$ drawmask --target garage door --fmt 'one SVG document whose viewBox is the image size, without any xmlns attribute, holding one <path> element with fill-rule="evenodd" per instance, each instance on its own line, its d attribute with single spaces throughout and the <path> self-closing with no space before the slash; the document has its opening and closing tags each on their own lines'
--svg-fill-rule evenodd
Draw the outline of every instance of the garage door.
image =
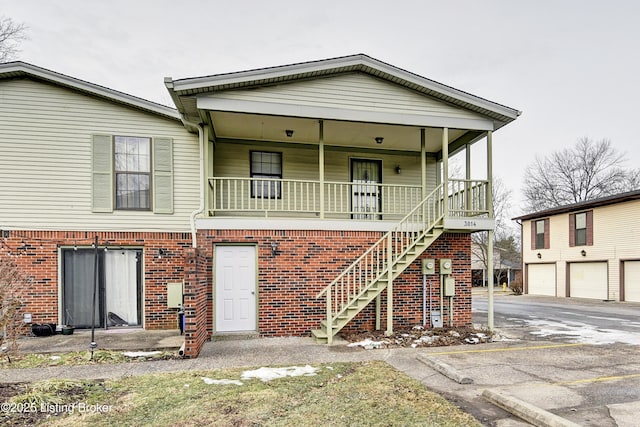
<svg viewBox="0 0 640 427">
<path fill-rule="evenodd" d="M 556 296 L 556 271 L 555 264 L 528 264 L 527 268 L 528 274 L 528 294 L 535 295 L 539 295 Z"/>
<path fill-rule="evenodd" d="M 624 300 L 632 302 L 640 302 L 640 261 L 624 261 Z"/>
<path fill-rule="evenodd" d="M 574 297 L 604 300 L 608 299 L 608 285 L 607 262 L 590 262 L 588 263 L 569 263 L 570 272 L 569 276 L 570 286 L 570 296 Z"/>
</svg>

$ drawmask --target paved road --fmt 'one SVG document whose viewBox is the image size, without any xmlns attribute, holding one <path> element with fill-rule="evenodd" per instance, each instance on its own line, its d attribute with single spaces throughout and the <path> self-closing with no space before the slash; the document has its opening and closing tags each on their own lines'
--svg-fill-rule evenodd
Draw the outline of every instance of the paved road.
<svg viewBox="0 0 640 427">
<path fill-rule="evenodd" d="M 640 345 L 640 304 L 583 300 L 526 295 L 520 296 L 496 294 L 494 301 L 494 319 L 495 327 L 508 337 L 526 340 L 538 340 L 573 343 L 583 343 L 599 345 L 617 343 Z M 473 323 L 487 324 L 487 296 L 476 292 L 473 298 Z"/>
</svg>

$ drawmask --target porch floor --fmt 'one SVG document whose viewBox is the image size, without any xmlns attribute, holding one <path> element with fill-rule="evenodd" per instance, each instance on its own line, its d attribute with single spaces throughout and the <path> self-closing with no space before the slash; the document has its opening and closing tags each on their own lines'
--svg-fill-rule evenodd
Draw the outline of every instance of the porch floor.
<svg viewBox="0 0 640 427">
<path fill-rule="evenodd" d="M 139 328 L 133 329 L 95 329 L 95 340 L 98 350 L 121 350 L 138 351 L 161 350 L 177 350 L 184 341 L 184 336 L 181 336 L 179 330 L 146 330 Z M 18 341 L 20 353 L 52 353 L 90 350 L 91 336 L 91 330 L 74 330 L 73 335 L 66 335 L 58 334 L 46 337 L 21 337 Z"/>
</svg>

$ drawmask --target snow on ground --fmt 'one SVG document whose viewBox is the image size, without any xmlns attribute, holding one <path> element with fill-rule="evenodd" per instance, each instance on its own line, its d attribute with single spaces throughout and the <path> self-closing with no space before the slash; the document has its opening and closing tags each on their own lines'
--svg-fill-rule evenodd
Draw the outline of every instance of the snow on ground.
<svg viewBox="0 0 640 427">
<path fill-rule="evenodd" d="M 318 368 L 311 367 L 309 364 L 303 367 L 291 366 L 293 367 L 274 368 L 262 367 L 255 370 L 246 371 L 242 373 L 241 379 L 246 380 L 253 378 L 259 379 L 265 382 L 275 379 L 287 377 L 304 376 L 311 376 L 316 375 Z"/>
<path fill-rule="evenodd" d="M 240 381 L 236 380 L 223 379 L 217 380 L 206 377 L 201 377 L 201 379 L 206 383 L 204 384 L 213 385 L 238 385 L 240 386 L 244 384 Z"/>
<path fill-rule="evenodd" d="M 129 357 L 133 358 L 138 357 L 147 357 L 159 355 L 162 353 L 159 351 L 152 351 L 148 352 L 140 351 L 134 351 L 130 352 L 123 352 L 124 357 Z"/>
<path fill-rule="evenodd" d="M 360 346 L 366 349 L 370 349 L 379 348 L 381 347 L 382 343 L 381 341 L 374 341 L 370 339 L 365 339 L 365 340 L 358 342 L 354 342 L 347 345 L 349 347 L 355 347 Z"/>
<path fill-rule="evenodd" d="M 581 322 L 558 322 L 546 320 L 522 320 L 526 325 L 531 327 L 538 328 L 538 331 L 531 332 L 532 335 L 543 337 L 563 335 L 571 338 L 573 342 L 598 345 L 618 343 L 636 345 L 640 345 L 640 334 L 636 333 L 610 329 L 601 329 L 597 328 L 593 325 Z"/>
</svg>

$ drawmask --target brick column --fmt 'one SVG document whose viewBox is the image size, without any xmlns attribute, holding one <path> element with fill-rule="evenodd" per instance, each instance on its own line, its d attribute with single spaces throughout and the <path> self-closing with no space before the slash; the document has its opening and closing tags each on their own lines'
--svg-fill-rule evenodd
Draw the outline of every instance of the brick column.
<svg viewBox="0 0 640 427">
<path fill-rule="evenodd" d="M 194 358 L 198 356 L 204 344 L 208 340 L 207 323 L 208 314 L 207 309 L 207 292 L 206 258 L 197 248 L 186 248 L 184 256 L 184 295 L 185 329 L 184 333 L 185 339 L 185 357 Z"/>
</svg>

